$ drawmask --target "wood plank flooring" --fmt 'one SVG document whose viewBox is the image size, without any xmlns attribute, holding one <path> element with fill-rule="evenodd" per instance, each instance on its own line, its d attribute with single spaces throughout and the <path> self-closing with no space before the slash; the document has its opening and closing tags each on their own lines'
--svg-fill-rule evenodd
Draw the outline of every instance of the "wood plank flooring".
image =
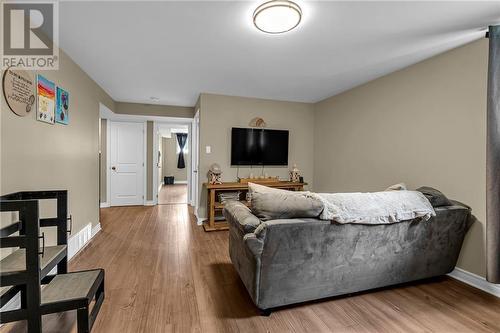
<svg viewBox="0 0 500 333">
<path fill-rule="evenodd" d="M 130 207 L 102 209 L 102 230 L 88 246 L 71 261 L 70 270 L 104 267 L 106 271 L 106 297 L 93 330 L 94 333 L 159 332 L 455 332 L 500 332 L 500 299 L 446 277 L 344 297 L 340 297 L 284 308 L 272 313 L 270 317 L 260 317 L 228 257 L 228 231 L 207 233 L 194 223 L 194 217 L 186 205 L 160 205 L 155 207 Z M 75 312 L 44 316 L 44 332 L 76 332 Z M 23 322 L 2 326 L 0 332 L 26 332 Z"/>
<path fill-rule="evenodd" d="M 162 185 L 162 186 L 158 194 L 158 204 L 187 204 L 187 184 L 175 184 L 173 185 Z"/>
</svg>

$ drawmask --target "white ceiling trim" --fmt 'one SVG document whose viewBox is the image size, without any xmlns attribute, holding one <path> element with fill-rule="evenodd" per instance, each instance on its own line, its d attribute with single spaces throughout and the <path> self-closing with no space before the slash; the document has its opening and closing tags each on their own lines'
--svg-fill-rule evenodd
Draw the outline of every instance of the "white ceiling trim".
<svg viewBox="0 0 500 333">
<path fill-rule="evenodd" d="M 162 123 L 170 123 L 180 125 L 188 125 L 192 124 L 193 118 L 170 117 L 152 116 L 141 115 L 137 115 L 121 114 L 115 113 L 107 107 L 104 104 L 100 103 L 100 118 L 107 119 L 112 121 L 135 122 L 143 122 L 150 121 Z"/>
</svg>

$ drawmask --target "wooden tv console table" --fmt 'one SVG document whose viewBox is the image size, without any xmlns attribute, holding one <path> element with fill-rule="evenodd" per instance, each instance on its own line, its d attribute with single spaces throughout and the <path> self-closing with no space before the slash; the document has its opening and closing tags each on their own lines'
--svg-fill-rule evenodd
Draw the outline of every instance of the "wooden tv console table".
<svg viewBox="0 0 500 333">
<path fill-rule="evenodd" d="M 232 182 L 226 182 L 221 184 L 213 184 L 205 183 L 203 184 L 207 191 L 207 203 L 208 219 L 204 221 L 203 226 L 205 231 L 211 231 L 228 230 L 228 223 L 222 218 L 216 218 L 216 213 L 221 212 L 224 208 L 224 204 L 218 200 L 218 194 L 222 192 L 232 192 L 241 191 L 240 201 L 248 205 L 250 204 L 246 200 L 246 192 L 248 192 L 248 183 Z M 294 191 L 302 191 L 304 186 L 308 183 L 302 183 L 286 181 L 281 181 L 277 182 L 266 182 L 260 184 L 270 187 Z"/>
</svg>

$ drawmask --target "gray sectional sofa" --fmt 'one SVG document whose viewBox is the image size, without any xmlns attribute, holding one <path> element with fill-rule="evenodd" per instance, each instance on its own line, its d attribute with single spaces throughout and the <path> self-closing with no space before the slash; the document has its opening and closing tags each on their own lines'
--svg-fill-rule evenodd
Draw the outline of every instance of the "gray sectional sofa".
<svg viewBox="0 0 500 333">
<path fill-rule="evenodd" d="M 473 221 L 470 208 L 454 200 L 450 206 L 435 207 L 436 216 L 427 221 L 417 219 L 386 225 L 339 224 L 334 222 L 310 218 L 299 218 L 262 221 L 252 214 L 251 210 L 241 203 L 235 201 L 226 204 L 224 214 L 229 223 L 229 251 L 232 262 L 256 306 L 268 315 L 270 309 L 281 306 L 377 288 L 447 274 L 453 270 L 457 261 L 464 237 Z"/>
</svg>

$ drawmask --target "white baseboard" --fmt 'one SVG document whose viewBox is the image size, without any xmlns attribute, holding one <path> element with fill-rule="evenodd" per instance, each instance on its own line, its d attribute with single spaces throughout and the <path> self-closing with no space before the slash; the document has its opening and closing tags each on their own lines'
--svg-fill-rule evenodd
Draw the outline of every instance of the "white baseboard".
<svg viewBox="0 0 500 333">
<path fill-rule="evenodd" d="M 68 239 L 68 260 L 75 256 L 77 252 L 81 250 L 86 243 L 91 239 L 92 235 L 92 224 L 90 223 L 85 226 L 85 227 L 75 234 Z"/>
<path fill-rule="evenodd" d="M 155 205 L 154 201 L 146 201 L 145 204 L 145 206 L 154 206 Z"/>
<path fill-rule="evenodd" d="M 74 235 L 68 239 L 68 261 L 72 258 L 87 245 L 90 240 L 101 230 L 101 226 L 99 222 L 93 228 L 90 222 L 84 228 Z"/>
<path fill-rule="evenodd" d="M 100 208 L 109 208 L 110 206 L 111 205 L 107 202 L 101 202 L 100 204 Z"/>
<path fill-rule="evenodd" d="M 201 226 L 203 223 L 203 221 L 207 220 L 207 217 L 202 217 L 198 216 L 197 212 L 194 213 L 196 214 L 194 214 L 197 220 L 197 225 Z"/>
<path fill-rule="evenodd" d="M 174 180 L 174 184 L 188 184 L 188 181 L 186 180 L 181 181 L 177 180 Z M 159 186 L 158 192 L 159 191 L 160 191 L 163 185 L 164 186 L 169 186 L 164 184 L 164 183 L 161 183 Z"/>
<path fill-rule="evenodd" d="M 480 289 L 497 297 L 500 297 L 500 284 L 494 284 L 489 282 L 484 278 L 480 276 L 457 267 L 449 274 L 447 274 L 451 277 L 474 287 Z"/>
<path fill-rule="evenodd" d="M 97 233 L 101 231 L 101 224 L 99 223 L 97 224 L 92 228 L 91 233 L 91 238 L 93 238 Z"/>
</svg>

